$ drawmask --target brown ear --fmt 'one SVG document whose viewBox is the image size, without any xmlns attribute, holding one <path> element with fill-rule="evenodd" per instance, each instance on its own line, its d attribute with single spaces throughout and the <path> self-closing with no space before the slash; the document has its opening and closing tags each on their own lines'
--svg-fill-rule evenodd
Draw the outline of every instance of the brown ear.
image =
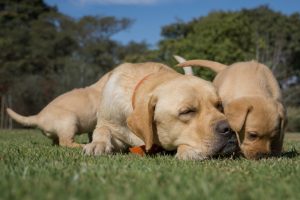
<svg viewBox="0 0 300 200">
<path fill-rule="evenodd" d="M 157 101 L 157 98 L 152 95 L 148 95 L 144 98 L 137 102 L 133 111 L 127 119 L 127 124 L 128 126 L 131 131 L 145 142 L 146 151 L 150 150 L 153 144 L 154 138 L 154 133 L 156 133 L 155 127 L 153 123 L 155 106 Z"/>
<path fill-rule="evenodd" d="M 280 134 L 278 138 L 276 139 L 275 144 L 272 145 L 272 148 L 277 148 L 275 149 L 279 152 L 281 152 L 283 144 L 284 137 L 285 133 L 285 130 L 287 123 L 286 110 L 282 104 L 282 103 L 279 102 L 277 103 L 278 107 L 278 111 L 280 119 Z"/>
<path fill-rule="evenodd" d="M 285 127 L 287 124 L 286 110 L 282 103 L 279 102 L 278 105 L 278 110 L 281 120 L 281 124 L 284 125 L 280 127 L 282 128 L 286 128 Z"/>
<path fill-rule="evenodd" d="M 233 101 L 227 104 L 224 108 L 224 112 L 231 127 L 234 131 L 239 132 L 241 131 L 243 127 L 247 116 L 249 112 L 252 108 L 251 104 L 247 101 L 246 102 L 243 98 L 239 98 L 239 99 Z"/>
</svg>

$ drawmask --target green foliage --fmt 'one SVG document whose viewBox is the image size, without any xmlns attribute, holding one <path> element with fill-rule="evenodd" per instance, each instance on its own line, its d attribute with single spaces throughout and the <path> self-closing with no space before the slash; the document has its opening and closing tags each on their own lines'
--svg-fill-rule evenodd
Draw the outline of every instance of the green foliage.
<svg viewBox="0 0 300 200">
<path fill-rule="evenodd" d="M 289 16 L 276 12 L 265 6 L 252 9 L 245 9 L 240 11 L 230 12 L 217 11 L 211 13 L 206 16 L 198 18 L 186 23 L 182 22 L 177 22 L 162 28 L 162 35 L 164 39 L 160 41 L 159 48 L 159 55 L 163 60 L 172 65 L 176 64 L 171 55 L 177 54 L 189 59 L 208 59 L 217 61 L 226 64 L 230 64 L 240 61 L 255 59 L 268 65 L 280 80 L 295 74 L 299 74 L 300 59 L 299 55 L 300 39 L 300 17 L 299 13 L 295 13 Z M 212 74 L 206 71 L 195 68 L 196 74 L 207 79 L 212 79 Z"/>
<path fill-rule="evenodd" d="M 288 107 L 287 112 L 288 122 L 287 127 L 287 131 L 294 132 L 296 132 L 300 130 L 300 108 L 298 107 Z"/>
<path fill-rule="evenodd" d="M 1 199 L 126 199 L 231 199 L 255 199 L 259 198 L 267 200 L 286 199 L 299 199 L 300 195 L 298 191 L 300 183 L 300 156 L 290 158 L 286 157 L 267 159 L 256 161 L 247 160 L 242 158 L 234 160 L 230 159 L 219 159 L 200 161 L 180 161 L 171 156 L 139 157 L 134 155 L 122 154 L 95 157 L 83 155 L 80 149 L 73 149 L 51 146 L 51 141 L 37 131 L 27 130 L 18 131 L 0 131 L 0 183 Z M 293 148 L 299 149 L 299 134 L 293 141 L 287 138 L 285 149 L 289 150 Z M 80 141 L 87 141 L 87 137 L 79 137 Z"/>
<path fill-rule="evenodd" d="M 76 20 L 60 13 L 53 7 L 47 5 L 41 0 L 35 0 L 31 1 L 23 0 L 15 0 L 13 1 L 0 1 L 0 66 L 0 96 L 6 97 L 7 96 L 12 97 L 11 106 L 16 110 L 24 114 L 34 114 L 47 104 L 51 100 L 60 94 L 76 87 L 84 87 L 96 81 L 105 73 L 110 70 L 123 61 L 126 56 L 130 57 L 130 54 L 138 54 L 139 49 L 133 48 L 130 52 L 126 52 L 126 45 L 122 45 L 111 39 L 111 36 L 129 27 L 133 22 L 126 18 L 122 18 L 118 19 L 112 16 L 86 16 Z"/>
<path fill-rule="evenodd" d="M 286 89 L 283 91 L 284 101 L 285 104 L 293 107 L 296 107 L 300 105 L 300 86 L 299 84 L 295 86 L 293 86 L 291 87 Z"/>
<path fill-rule="evenodd" d="M 206 16 L 190 22 L 186 25 L 187 27 L 183 34 L 176 38 L 173 37 L 167 38 L 160 43 L 160 46 L 165 54 L 166 59 L 172 59 L 172 55 L 175 54 L 181 55 L 188 59 L 193 59 L 197 58 L 213 60 L 223 63 L 228 64 L 232 63 L 237 60 L 247 60 L 251 59 L 251 53 L 253 50 L 251 47 L 253 41 L 249 32 L 251 32 L 248 19 L 240 13 L 222 12 L 214 12 Z M 209 73 L 205 70 L 196 69 L 195 72 L 205 78 L 211 79 L 211 73 Z M 175 24 L 170 26 L 175 29 L 184 25 Z M 165 36 L 169 36 L 170 35 L 164 32 Z"/>
<path fill-rule="evenodd" d="M 299 64 L 300 60 L 294 55 L 299 55 L 300 35 L 300 20 L 299 13 L 295 13 L 289 16 L 272 10 L 266 6 L 262 6 L 255 9 L 249 10 L 244 10 L 240 12 L 249 19 L 252 30 L 253 38 L 255 42 L 255 58 L 259 61 L 268 65 L 279 79 L 282 79 L 295 73 L 299 73 Z"/>
<path fill-rule="evenodd" d="M 41 65 L 46 64 L 44 70 L 47 66 L 49 59 L 47 59 L 47 53 L 40 51 L 42 47 L 46 51 L 46 46 L 53 40 L 53 26 L 49 26 L 49 24 L 42 26 L 46 23 L 42 13 L 52 15 L 50 14 L 56 11 L 52 8 L 45 5 L 42 1 L 36 0 L 32 1 L 28 1 L 21 4 L 20 1 L 5 1 L 5 3 L 1 3 L 0 20 L 1 29 L 0 32 L 0 49 L 2 49 L 0 56 L 0 72 L 8 72 L 8 75 L 14 73 L 14 75 L 21 75 L 25 73 L 38 73 L 44 69 Z M 34 33 L 39 26 L 39 31 L 44 31 L 38 36 L 43 36 L 43 43 Z M 40 23 L 35 23 L 38 19 Z M 8 79 L 11 77 L 3 76 Z M 39 20 L 40 17 L 44 19 Z M 45 45 L 43 46 L 37 46 L 39 45 Z"/>
</svg>

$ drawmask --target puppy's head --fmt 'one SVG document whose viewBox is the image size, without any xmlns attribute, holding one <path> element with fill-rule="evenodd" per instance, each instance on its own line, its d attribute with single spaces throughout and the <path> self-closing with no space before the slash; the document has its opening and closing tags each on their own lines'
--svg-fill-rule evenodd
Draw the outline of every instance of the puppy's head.
<svg viewBox="0 0 300 200">
<path fill-rule="evenodd" d="M 270 155 L 275 155 L 281 153 L 284 135 L 285 124 L 286 124 L 285 110 L 281 103 L 270 99 L 259 97 L 245 97 L 234 100 L 223 107 L 227 118 L 232 129 L 238 133 L 240 142 L 240 148 L 245 157 L 252 159 L 256 159 Z"/>
<path fill-rule="evenodd" d="M 215 89 L 210 82 L 191 76 L 180 76 L 176 78 L 165 82 L 157 87 L 150 93 L 144 92 L 139 93 L 134 110 L 127 120 L 127 123 L 130 129 L 145 142 L 146 149 L 150 149 L 153 143 L 157 143 L 167 150 L 173 150 L 177 148 L 177 157 L 180 159 L 203 159 L 217 154 L 232 153 L 238 145 L 235 135 L 231 130 L 225 117 L 220 110 L 220 102 Z"/>
</svg>

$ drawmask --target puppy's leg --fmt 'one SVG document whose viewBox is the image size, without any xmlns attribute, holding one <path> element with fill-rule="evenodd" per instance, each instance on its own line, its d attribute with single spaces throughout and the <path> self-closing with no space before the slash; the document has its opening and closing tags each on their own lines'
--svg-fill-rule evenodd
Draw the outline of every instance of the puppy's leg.
<svg viewBox="0 0 300 200">
<path fill-rule="evenodd" d="M 74 142 L 74 139 L 73 138 L 69 138 L 63 137 L 64 138 L 59 138 L 59 145 L 65 147 L 69 147 L 73 148 L 80 147 L 85 147 L 83 146 L 85 145 Z"/>
<path fill-rule="evenodd" d="M 50 111 L 42 112 L 39 116 L 39 125 L 38 127 L 42 130 L 43 130 L 44 135 L 45 135 L 53 140 L 53 144 L 57 144 L 61 146 L 68 147 L 83 147 L 83 145 L 79 144 L 74 141 L 74 138 L 78 130 L 78 119 L 75 114 L 68 111 L 62 110 L 58 108 L 54 107 Z"/>
<path fill-rule="evenodd" d="M 49 137 L 52 139 L 52 145 L 55 146 L 57 145 L 65 147 L 70 147 L 72 148 L 77 147 L 81 147 L 85 146 L 83 144 L 79 144 L 74 141 L 74 137 L 75 133 L 73 132 L 68 132 L 64 133 L 60 132 L 60 134 Z M 60 135 L 62 136 L 59 136 Z"/>
<path fill-rule="evenodd" d="M 54 146 L 59 145 L 59 137 L 58 139 L 57 134 L 52 133 L 48 131 L 41 130 L 43 134 L 44 135 L 50 139 L 52 140 L 52 145 Z"/>
<path fill-rule="evenodd" d="M 74 141 L 74 139 L 76 132 L 76 127 L 70 127 L 67 129 L 61 130 L 57 133 L 59 142 L 60 147 L 61 146 L 74 148 L 75 147 L 81 147 L 85 146 L 83 144 L 79 144 Z"/>
<path fill-rule="evenodd" d="M 84 146 L 84 150 L 85 154 L 90 155 L 100 155 L 107 154 L 111 153 L 113 149 L 112 140 L 111 130 L 106 126 L 99 126 L 101 127 L 96 127 L 95 131 L 94 129 L 93 135 L 92 142 Z"/>
</svg>

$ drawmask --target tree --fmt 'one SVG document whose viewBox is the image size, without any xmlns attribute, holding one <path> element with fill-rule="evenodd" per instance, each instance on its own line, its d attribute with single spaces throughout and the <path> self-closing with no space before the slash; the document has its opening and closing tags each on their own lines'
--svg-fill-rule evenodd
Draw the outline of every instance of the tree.
<svg viewBox="0 0 300 200">
<path fill-rule="evenodd" d="M 56 9 L 48 6 L 41 0 L 23 1 L 14 0 L 10 1 L 2 1 L 0 4 L 0 49 L 3 49 L 0 53 L 0 83 L 2 103 L 11 97 L 22 96 L 22 98 L 11 98 L 11 105 L 19 105 L 20 110 L 24 111 L 26 99 L 32 99 L 26 93 L 22 93 L 22 89 L 14 87 L 17 83 L 26 81 L 28 75 L 45 74 L 52 64 L 49 54 L 49 45 L 52 44 L 55 33 L 55 26 L 47 21 L 47 16 L 51 16 L 56 13 Z M 44 95 L 40 95 L 40 99 L 43 99 Z M 36 32 L 39 32 L 39 37 L 37 37 Z M 39 84 L 37 81 L 35 84 Z"/>
<path fill-rule="evenodd" d="M 76 87 L 84 87 L 96 81 L 106 72 L 114 67 L 121 62 L 126 55 L 120 50 L 126 47 L 111 39 L 112 35 L 127 28 L 131 25 L 132 21 L 123 17 L 119 19 L 112 16 L 86 16 L 77 20 L 58 12 L 56 8 L 47 5 L 41 0 L 12 0 L 12 1 L 0 1 L 0 50 L 0 72 L 0 83 L 1 127 L 4 124 L 2 119 L 5 111 L 4 107 L 9 106 L 25 115 L 34 114 L 40 110 L 51 100 L 58 95 Z"/>
<path fill-rule="evenodd" d="M 255 53 L 255 58 L 259 61 L 268 65 L 275 74 L 279 79 L 283 79 L 295 73 L 299 73 L 299 70 L 296 69 L 299 64 L 300 59 L 296 55 L 300 53 L 299 48 L 300 42 L 299 38 L 300 34 L 300 20 L 299 13 L 296 13 L 290 16 L 282 14 L 283 13 L 273 11 L 268 6 L 262 6 L 257 8 L 249 10 L 242 10 L 241 13 L 246 16 L 249 20 L 251 25 L 252 31 L 252 36 L 254 41 Z"/>
<path fill-rule="evenodd" d="M 176 54 L 181 55 L 188 59 L 193 59 L 197 58 L 214 60 L 222 63 L 229 64 L 240 61 L 255 59 L 269 66 L 279 80 L 283 80 L 294 74 L 300 74 L 300 18 L 299 13 L 295 13 L 289 16 L 272 10 L 266 6 L 262 6 L 252 9 L 245 9 L 233 12 L 225 12 L 221 11 L 213 12 L 203 17 L 198 18 L 186 23 L 180 21 L 162 28 L 162 35 L 164 39 L 160 41 L 159 48 L 159 57 L 172 65 L 176 64 L 171 55 Z M 195 68 L 196 74 L 208 79 L 212 79 L 212 74 L 204 70 L 200 70 Z"/>
<path fill-rule="evenodd" d="M 201 17 L 190 22 L 185 25 L 182 22 L 174 24 L 169 27 L 164 28 L 163 35 L 166 39 L 160 42 L 160 49 L 163 54 L 165 59 L 171 60 L 173 54 L 178 54 L 183 56 L 188 59 L 197 58 L 214 60 L 222 63 L 229 64 L 237 60 L 251 59 L 251 54 L 253 50 L 251 46 L 253 42 L 250 33 L 251 31 L 248 19 L 239 12 L 214 12 L 205 17 Z M 195 69 L 196 74 L 201 75 L 205 78 L 211 79 L 213 74 L 208 71 L 201 69 Z"/>
</svg>

